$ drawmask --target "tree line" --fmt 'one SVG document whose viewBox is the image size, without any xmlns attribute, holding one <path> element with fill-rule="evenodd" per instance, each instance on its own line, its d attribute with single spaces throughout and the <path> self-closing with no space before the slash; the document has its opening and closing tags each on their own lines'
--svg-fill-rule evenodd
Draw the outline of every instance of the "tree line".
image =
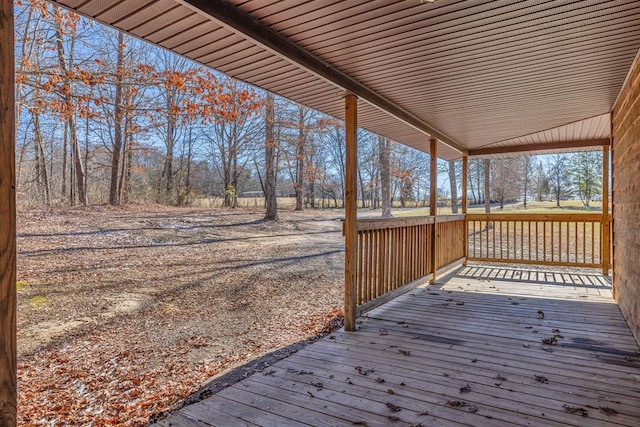
<svg viewBox="0 0 640 427">
<path fill-rule="evenodd" d="M 501 210 L 507 202 L 521 201 L 526 210 L 528 201 L 542 201 L 555 200 L 556 206 L 561 207 L 561 201 L 572 198 L 579 198 L 585 207 L 589 207 L 591 202 L 602 194 L 602 151 L 589 151 L 585 152 L 536 156 L 527 156 L 493 159 L 473 159 L 469 160 L 468 195 L 470 204 L 485 204 L 487 212 L 492 202 L 498 205 Z M 449 170 L 453 170 L 454 166 L 450 163 Z M 457 176 L 461 173 L 458 165 Z"/>
<path fill-rule="evenodd" d="M 273 214 L 278 196 L 295 198 L 295 208 L 343 207 L 345 161 L 344 128 L 340 121 L 224 76 L 171 53 L 85 19 L 42 0 L 16 1 L 16 84 L 17 174 L 20 199 L 30 206 L 107 204 L 116 205 L 140 200 L 185 206 L 203 198 L 219 200 L 222 206 L 235 207 L 242 194 L 264 194 L 268 210 Z M 527 158 L 469 161 L 469 197 L 474 204 L 493 199 L 501 204 L 524 195 L 524 200 L 548 198 L 554 190 L 558 201 L 572 191 L 584 197 L 587 204 L 600 177 L 595 169 L 577 181 L 579 157 L 562 155 L 545 163 Z M 429 155 L 359 129 L 358 138 L 358 197 L 361 208 L 382 208 L 388 216 L 391 200 L 402 206 L 426 205 L 429 198 Z M 448 177 L 449 184 L 437 189 L 441 198 L 458 199 L 460 162 L 441 162 L 441 173 Z M 599 164 L 585 157 L 581 168 Z"/>
</svg>

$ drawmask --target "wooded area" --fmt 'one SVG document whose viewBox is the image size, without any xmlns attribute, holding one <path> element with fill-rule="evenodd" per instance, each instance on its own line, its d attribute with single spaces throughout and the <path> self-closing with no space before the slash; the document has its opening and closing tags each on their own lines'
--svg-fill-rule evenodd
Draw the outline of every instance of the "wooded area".
<svg viewBox="0 0 640 427">
<path fill-rule="evenodd" d="M 209 204 L 236 207 L 239 197 L 252 195 L 265 196 L 271 201 L 268 217 L 274 218 L 275 196 L 295 198 L 295 208 L 344 207 L 345 133 L 342 122 L 239 82 L 167 52 L 48 4 L 42 0 L 16 2 L 17 182 L 21 207 L 155 202 L 186 207 L 204 198 Z M 472 159 L 469 163 L 469 203 L 478 205 L 489 199 L 503 206 L 505 202 L 550 199 L 580 197 L 587 206 L 600 189 L 599 152 L 538 158 Z M 357 193 L 360 207 L 381 208 L 388 199 L 402 207 L 429 205 L 429 155 L 358 129 Z M 458 200 L 461 178 L 460 161 L 438 162 L 438 173 L 447 178 L 438 190 L 438 201 Z M 457 212 L 457 202 L 452 203 L 453 212 Z"/>
</svg>

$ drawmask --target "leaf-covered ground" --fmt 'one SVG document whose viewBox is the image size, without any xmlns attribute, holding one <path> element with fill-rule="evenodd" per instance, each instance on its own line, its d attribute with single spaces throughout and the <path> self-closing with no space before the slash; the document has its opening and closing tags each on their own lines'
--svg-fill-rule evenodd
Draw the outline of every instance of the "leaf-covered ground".
<svg viewBox="0 0 640 427">
<path fill-rule="evenodd" d="M 200 388 L 212 376 L 278 348 L 309 338 L 323 329 L 341 311 L 343 288 L 343 246 L 337 212 L 281 212 L 282 223 L 263 223 L 261 211 L 193 209 L 135 206 L 121 209 L 101 207 L 65 211 L 21 213 L 18 219 L 18 290 L 19 414 L 20 425 L 145 426 L 152 415 L 171 409 Z"/>
</svg>

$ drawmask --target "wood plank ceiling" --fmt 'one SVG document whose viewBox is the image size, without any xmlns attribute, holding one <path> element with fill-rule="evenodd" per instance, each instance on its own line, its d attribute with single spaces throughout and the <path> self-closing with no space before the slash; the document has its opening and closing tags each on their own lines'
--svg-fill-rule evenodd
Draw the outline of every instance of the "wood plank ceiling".
<svg viewBox="0 0 640 427">
<path fill-rule="evenodd" d="M 556 0 L 552 1 L 502 0 L 441 0 L 431 3 L 420 0 L 390 1 L 348 0 L 231 0 L 226 3 L 318 59 L 357 82 L 430 127 L 442 143 L 439 148 L 440 158 L 460 158 L 460 150 L 477 150 L 482 148 L 537 144 L 609 138 L 608 116 L 640 45 L 640 3 L 636 0 Z M 331 115 L 343 119 L 343 88 L 308 70 L 200 9 L 217 2 L 189 0 L 56 0 L 58 4 L 225 73 Z M 424 151 L 429 151 L 428 132 L 367 102 L 360 102 L 359 126 Z"/>
</svg>

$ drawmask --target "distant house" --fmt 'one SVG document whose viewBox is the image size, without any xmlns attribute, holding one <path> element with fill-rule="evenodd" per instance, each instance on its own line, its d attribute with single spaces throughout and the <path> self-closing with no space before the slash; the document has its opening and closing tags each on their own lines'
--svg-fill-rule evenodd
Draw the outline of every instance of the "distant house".
<svg viewBox="0 0 640 427">
<path fill-rule="evenodd" d="M 247 191 L 239 194 L 238 198 L 250 198 L 263 197 L 265 196 L 263 192 L 264 191 Z"/>
</svg>

